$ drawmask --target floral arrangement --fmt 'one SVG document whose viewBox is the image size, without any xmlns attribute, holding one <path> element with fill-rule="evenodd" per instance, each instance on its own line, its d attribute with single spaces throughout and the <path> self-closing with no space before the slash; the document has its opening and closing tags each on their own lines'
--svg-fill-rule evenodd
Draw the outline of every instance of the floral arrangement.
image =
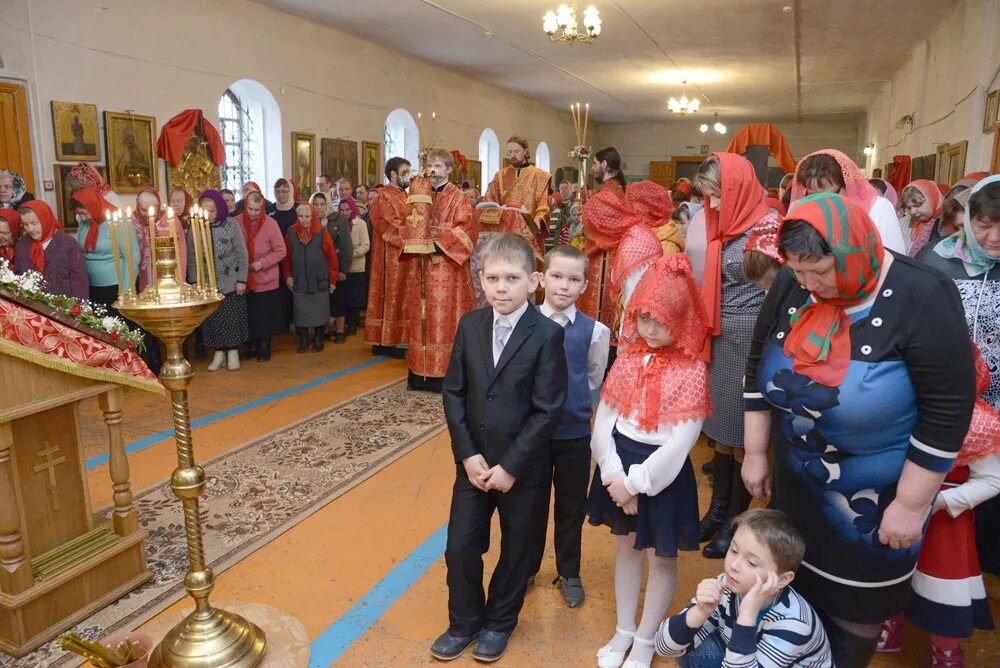
<svg viewBox="0 0 1000 668">
<path fill-rule="evenodd" d="M 584 145 L 576 145 L 568 154 L 569 158 L 582 161 L 589 159 L 592 155 L 592 147 Z"/>
<path fill-rule="evenodd" d="M 18 299 L 39 303 L 52 311 L 43 315 L 61 315 L 98 332 L 105 333 L 113 344 L 118 345 L 121 341 L 127 346 L 141 353 L 145 347 L 145 336 L 143 330 L 130 328 L 122 318 L 109 315 L 105 306 L 65 295 L 52 295 L 43 290 L 44 281 L 42 275 L 34 271 L 18 274 L 14 273 L 5 259 L 0 258 L 0 289 Z"/>
</svg>

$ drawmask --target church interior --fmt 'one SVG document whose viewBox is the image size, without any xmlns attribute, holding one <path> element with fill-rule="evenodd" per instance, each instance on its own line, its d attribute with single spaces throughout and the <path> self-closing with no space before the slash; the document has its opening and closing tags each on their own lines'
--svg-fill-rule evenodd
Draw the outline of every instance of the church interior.
<svg viewBox="0 0 1000 668">
<path fill-rule="evenodd" d="M 1000 0 L 598 0 L 561 7 L 557 0 L 170 0 L 0 0 L 0 169 L 16 173 L 73 239 L 86 234 L 75 209 L 74 165 L 94 167 L 117 197 L 126 222 L 135 210 L 153 280 L 111 295 L 123 316 L 157 335 L 155 361 L 106 335 L 45 352 L 44 327 L 75 327 L 64 316 L 28 305 L 25 321 L 0 268 L 0 329 L 37 342 L 0 341 L 0 667 L 108 666 L 64 648 L 67 632 L 87 643 L 132 637 L 142 666 L 270 666 L 431 666 L 440 663 L 428 650 L 449 621 L 448 525 L 457 465 L 441 393 L 412 389 L 414 353 L 369 337 L 375 303 L 390 297 L 374 290 L 382 230 L 369 218 L 362 263 L 331 271 L 331 288 L 360 282 L 364 305 L 324 342 L 283 320 L 267 344 L 236 363 L 195 341 L 194 329 L 210 314 L 175 304 L 207 304 L 227 277 L 216 273 L 210 221 L 189 232 L 185 276 L 176 236 L 158 237 L 151 214 L 147 231 L 142 190 L 153 189 L 164 211 L 173 191 L 232 190 L 241 210 L 253 201 L 250 181 L 270 206 L 282 181 L 296 203 L 309 203 L 324 181 L 374 215 L 367 191 L 392 187 L 389 158 L 404 157 L 417 175 L 437 148 L 449 153 L 450 180 L 476 205 L 509 163 L 511 140 L 523 136 L 531 163 L 550 175 L 544 223 L 555 229 L 561 183 L 594 188 L 580 149 L 616 148 L 624 182 L 652 182 L 667 190 L 694 179 L 709 156 L 731 151 L 738 132 L 754 123 L 777 135 L 756 173 L 773 197 L 801 158 L 831 148 L 850 158 L 867 178 L 925 180 L 951 187 L 970 173 L 1000 174 Z M 588 666 L 616 628 L 615 541 L 607 527 L 583 523 L 580 572 L 587 603 L 569 608 L 560 590 L 551 520 L 540 568 L 532 579 L 500 666 Z M 229 610 L 259 656 L 230 663 L 152 650 L 200 611 L 208 610 Z M 931 634 L 904 620 L 897 651 L 875 652 L 871 667 L 1000 666 L 1000 635 L 978 628 L 961 643 L 965 663 L 932 663 Z M 722 560 L 705 558 L 700 550 L 678 552 L 670 616 L 687 607 L 699 583 L 722 572 Z M 690 452 L 701 515 L 714 500 L 709 466 L 717 457 L 703 434 Z M 502 526 L 493 514 L 484 577 L 497 569 Z M 983 561 L 987 605 L 1000 616 L 1000 579 Z M 128 245 L 138 233 L 109 215 L 107 227 Z M 459 655 L 453 665 L 481 665 L 471 652 Z M 95 362 L 95 349 L 128 363 Z M 405 293 L 434 288 L 413 278 Z M 674 659 L 657 655 L 651 666 L 674 666 Z M 771 662 L 720 665 L 833 665 Z"/>
</svg>

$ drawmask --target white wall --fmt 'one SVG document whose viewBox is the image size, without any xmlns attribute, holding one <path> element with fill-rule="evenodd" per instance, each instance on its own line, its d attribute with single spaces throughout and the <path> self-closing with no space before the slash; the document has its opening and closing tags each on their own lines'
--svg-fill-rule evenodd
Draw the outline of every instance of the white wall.
<svg viewBox="0 0 1000 668">
<path fill-rule="evenodd" d="M 29 82 L 36 180 L 52 179 L 55 159 L 50 110 L 51 99 L 95 103 L 99 110 L 126 111 L 156 116 L 159 127 L 184 108 L 200 108 L 217 125 L 219 98 L 226 88 L 239 79 L 255 79 L 268 88 L 279 103 L 282 123 L 282 153 L 286 171 L 290 168 L 289 147 L 291 131 L 314 132 L 317 136 L 382 142 L 384 119 L 397 106 L 426 114 L 437 111 L 437 122 L 426 122 L 427 134 L 443 148 L 459 150 L 476 159 L 482 128 L 493 127 L 502 141 L 514 131 L 528 136 L 533 150 L 539 141 L 547 142 L 554 155 L 567 152 L 574 142 L 570 116 L 540 103 L 250 0 L 0 0 L 0 51 L 5 65 L 0 76 Z M 54 204 L 54 193 L 35 193 Z M 161 188 L 165 185 L 161 160 Z"/>
<path fill-rule="evenodd" d="M 602 123 L 597 125 L 592 144 L 596 148 L 608 145 L 615 146 L 624 157 L 626 175 L 647 177 L 650 161 L 670 160 L 673 156 L 699 156 L 701 144 L 708 144 L 710 151 L 725 151 L 734 133 L 747 124 L 720 119 L 727 125 L 727 134 L 719 135 L 710 128 L 708 133 L 702 135 L 697 128 L 703 123 L 714 124 L 714 117 L 699 112 L 692 118 L 673 120 L 663 123 L 627 124 Z M 840 120 L 796 122 L 773 122 L 784 134 L 793 156 L 797 160 L 814 151 L 825 148 L 834 148 L 842 151 L 857 160 L 862 157 L 858 124 L 851 116 Z"/>
<path fill-rule="evenodd" d="M 926 40 L 915 45 L 906 63 L 893 74 L 868 112 L 863 142 L 875 141 L 876 150 L 868 169 L 889 163 L 894 155 L 920 156 L 934 153 L 938 144 L 969 140 L 966 172 L 988 169 L 994 135 L 981 132 L 987 92 L 998 87 L 997 75 L 1000 70 L 1000 0 L 964 0 L 956 4 L 952 13 L 937 26 Z M 915 121 L 913 127 L 896 128 L 896 121 L 911 113 Z"/>
</svg>

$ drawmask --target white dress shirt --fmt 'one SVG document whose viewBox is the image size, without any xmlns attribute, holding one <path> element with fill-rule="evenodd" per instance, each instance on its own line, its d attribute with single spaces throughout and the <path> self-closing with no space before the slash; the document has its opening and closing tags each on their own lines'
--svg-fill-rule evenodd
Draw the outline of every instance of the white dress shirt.
<svg viewBox="0 0 1000 668">
<path fill-rule="evenodd" d="M 600 387 L 603 382 L 609 356 L 610 336 L 610 329 L 600 321 L 595 321 L 587 358 L 587 372 L 589 389 L 593 391 Z M 563 327 L 575 322 L 578 312 L 574 304 L 562 311 L 558 311 L 551 307 L 546 300 L 539 308 L 542 315 L 552 320 Z"/>
<path fill-rule="evenodd" d="M 496 328 L 497 322 L 500 318 L 506 318 L 510 328 L 503 339 L 504 346 L 509 341 L 510 336 L 516 327 L 519 321 L 526 311 L 528 307 L 528 303 L 526 300 L 524 304 L 514 312 L 508 315 L 502 315 L 493 308 L 493 327 L 491 331 L 491 341 L 493 339 Z M 494 346 L 493 359 L 495 367 L 498 363 L 500 356 Z"/>
<path fill-rule="evenodd" d="M 625 488 L 632 494 L 656 495 L 673 482 L 700 436 L 703 419 L 698 419 L 667 425 L 660 424 L 654 432 L 641 431 L 635 414 L 624 416 L 603 401 L 599 403 L 595 418 L 591 443 L 592 454 L 601 471 L 602 481 L 606 483 L 617 476 L 625 475 Z M 616 427 L 621 435 L 633 440 L 659 447 L 642 464 L 632 465 L 626 473 L 615 448 L 613 432 Z M 648 363 L 652 355 L 647 355 L 644 362 Z"/>
</svg>

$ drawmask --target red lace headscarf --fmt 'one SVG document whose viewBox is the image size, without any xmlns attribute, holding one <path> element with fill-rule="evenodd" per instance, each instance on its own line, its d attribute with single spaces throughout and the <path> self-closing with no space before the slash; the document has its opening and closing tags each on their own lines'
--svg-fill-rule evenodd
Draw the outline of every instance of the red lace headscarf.
<svg viewBox="0 0 1000 668">
<path fill-rule="evenodd" d="M 784 265 L 784 260 L 779 253 L 778 244 L 778 230 L 782 221 L 780 217 L 776 216 L 772 218 L 766 218 L 751 231 L 744 248 L 744 253 L 751 251 L 757 251 Z"/>
<path fill-rule="evenodd" d="M 706 194 L 704 203 L 707 248 L 701 292 L 706 313 L 709 332 L 713 337 L 721 333 L 722 250 L 725 243 L 741 236 L 767 214 L 769 209 L 764 197 L 764 193 L 752 164 L 745 158 L 736 154 L 719 152 L 712 154 L 719 159 L 721 175 L 721 188 L 720 207 L 718 211 L 712 208 L 710 199 Z M 711 356 L 710 347 L 707 340 L 703 357 L 709 362 Z"/>
<path fill-rule="evenodd" d="M 945 198 L 937 184 L 929 180 L 921 179 L 912 182 L 905 187 L 902 194 L 903 203 L 906 203 L 908 189 L 912 188 L 918 191 L 931 206 L 932 212 L 929 217 L 918 219 L 911 219 L 909 230 L 909 256 L 914 257 L 928 242 L 934 226 L 933 221 L 940 214 L 943 207 Z"/>
<path fill-rule="evenodd" d="M 625 195 L 627 204 L 642 216 L 644 223 L 651 228 L 657 228 L 668 223 L 673 212 L 672 199 L 669 191 L 662 186 L 651 181 L 643 181 L 630 184 L 627 188 Z"/>
<path fill-rule="evenodd" d="M 967 465 L 1000 452 L 1000 413 L 981 397 L 977 396 L 974 407 L 972 420 L 961 449 L 955 461 L 955 466 Z M 989 370 L 978 347 L 973 343 L 976 373 L 976 390 L 979 395 L 990 386 L 991 378 Z"/>
<path fill-rule="evenodd" d="M 629 228 L 643 222 L 642 216 L 631 208 L 623 197 L 618 196 L 613 189 L 604 189 L 589 197 L 584 206 L 583 216 L 587 245 L 586 251 L 589 256 L 598 250 L 613 251 L 617 246 Z"/>
<path fill-rule="evenodd" d="M 635 415 L 640 429 L 654 433 L 660 426 L 709 417 L 711 413 L 707 365 L 699 358 L 707 333 L 704 310 L 687 255 L 679 253 L 657 259 L 640 281 L 625 313 L 623 339 L 629 343 L 618 356 L 606 380 L 601 400 L 624 416 Z M 665 326 L 674 339 L 666 346 L 652 349 L 639 334 L 637 323 L 639 314 L 646 314 Z"/>
<path fill-rule="evenodd" d="M 824 149 L 808 155 L 797 164 L 793 181 L 791 201 L 792 205 L 807 194 L 805 185 L 800 182 L 799 175 L 802 165 L 813 156 L 821 155 L 827 155 L 835 159 L 839 166 L 842 174 L 844 184 L 844 196 L 860 204 L 866 213 L 870 211 L 879 195 L 878 191 L 873 187 L 855 163 L 845 153 L 832 149 Z"/>
<path fill-rule="evenodd" d="M 609 298 L 613 304 L 617 304 L 625 281 L 637 269 L 663 255 L 663 250 L 660 241 L 650 229 L 643 225 L 633 225 L 625 234 L 621 240 L 615 253 L 609 277 Z"/>
</svg>

